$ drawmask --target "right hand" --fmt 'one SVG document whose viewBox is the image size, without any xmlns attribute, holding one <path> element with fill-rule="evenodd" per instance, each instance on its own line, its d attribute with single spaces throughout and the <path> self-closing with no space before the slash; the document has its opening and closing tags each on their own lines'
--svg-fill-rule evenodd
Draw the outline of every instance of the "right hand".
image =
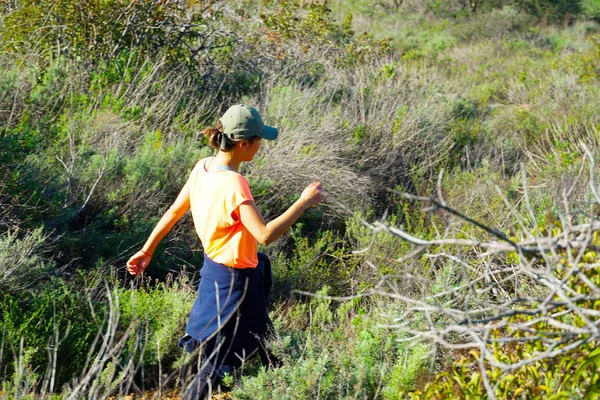
<svg viewBox="0 0 600 400">
<path fill-rule="evenodd" d="M 150 262 L 152 257 L 142 251 L 138 251 L 137 253 L 130 258 L 126 265 L 128 271 L 131 275 L 136 276 L 143 272 L 146 268 Z"/>
<path fill-rule="evenodd" d="M 323 201 L 325 196 L 322 186 L 321 182 L 317 181 L 314 181 L 305 188 L 302 193 L 300 197 L 303 201 L 304 200 L 307 207 L 311 207 L 316 205 Z"/>
</svg>

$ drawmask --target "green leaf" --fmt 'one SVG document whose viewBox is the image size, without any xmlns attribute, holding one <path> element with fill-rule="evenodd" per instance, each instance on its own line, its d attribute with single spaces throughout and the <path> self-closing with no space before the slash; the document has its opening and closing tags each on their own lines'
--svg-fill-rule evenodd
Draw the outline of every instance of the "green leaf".
<svg viewBox="0 0 600 400">
<path fill-rule="evenodd" d="M 548 398 L 548 400 L 569 400 L 571 399 L 570 392 L 565 391 L 561 391 L 561 392 L 555 394 Z"/>
</svg>

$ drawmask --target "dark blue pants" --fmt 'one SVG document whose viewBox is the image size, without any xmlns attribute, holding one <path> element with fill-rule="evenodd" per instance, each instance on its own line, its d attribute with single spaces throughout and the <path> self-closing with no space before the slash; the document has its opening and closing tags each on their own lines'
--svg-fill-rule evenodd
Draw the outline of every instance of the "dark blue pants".
<svg viewBox="0 0 600 400">
<path fill-rule="evenodd" d="M 235 367 L 239 366 L 251 355 L 258 350 L 263 364 L 267 365 L 274 360 L 264 348 L 263 342 L 272 330 L 272 324 L 266 312 L 266 306 L 272 284 L 271 262 L 265 254 L 258 253 L 258 264 L 256 268 L 248 269 L 234 269 L 215 262 L 205 256 L 197 298 L 190 314 L 185 336 L 179 341 L 179 345 L 190 352 L 201 346 L 203 358 L 202 366 L 184 395 L 185 399 L 197 399 L 204 398 L 225 373 L 231 373 Z"/>
</svg>

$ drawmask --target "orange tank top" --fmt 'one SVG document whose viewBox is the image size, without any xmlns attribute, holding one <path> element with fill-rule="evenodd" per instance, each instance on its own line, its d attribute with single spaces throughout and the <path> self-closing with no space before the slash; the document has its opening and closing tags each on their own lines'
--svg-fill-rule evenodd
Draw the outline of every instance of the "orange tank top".
<svg viewBox="0 0 600 400">
<path fill-rule="evenodd" d="M 195 227 L 206 254 L 213 261 L 235 268 L 255 268 L 258 263 L 257 254 L 257 241 L 241 222 L 235 213 L 240 204 L 253 201 L 248 183 L 244 177 L 235 171 L 225 170 L 208 171 L 208 166 L 213 157 L 209 157 L 201 160 L 197 163 L 190 176 L 190 205 Z"/>
</svg>

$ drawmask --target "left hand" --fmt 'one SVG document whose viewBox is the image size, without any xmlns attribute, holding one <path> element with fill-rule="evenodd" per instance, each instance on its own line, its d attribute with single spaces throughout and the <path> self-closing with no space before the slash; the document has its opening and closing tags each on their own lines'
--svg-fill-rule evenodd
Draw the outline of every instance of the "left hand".
<svg viewBox="0 0 600 400">
<path fill-rule="evenodd" d="M 127 263 L 127 269 L 130 274 L 134 276 L 137 276 L 144 271 L 150 262 L 152 257 L 142 251 L 139 251 L 131 257 Z"/>
</svg>

